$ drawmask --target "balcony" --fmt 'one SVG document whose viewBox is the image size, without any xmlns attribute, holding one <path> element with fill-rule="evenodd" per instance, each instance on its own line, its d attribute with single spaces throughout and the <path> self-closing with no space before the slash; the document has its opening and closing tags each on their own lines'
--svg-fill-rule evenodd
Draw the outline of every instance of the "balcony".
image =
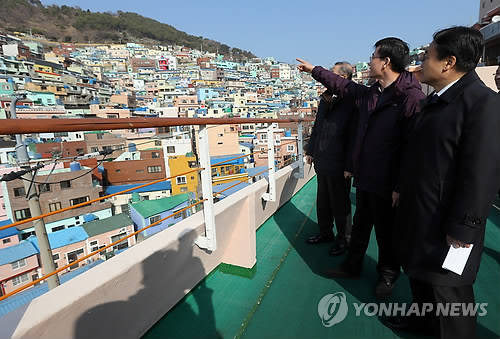
<svg viewBox="0 0 500 339">
<path fill-rule="evenodd" d="M 217 247 L 214 251 L 202 250 L 194 244 L 195 238 L 205 232 L 204 215 L 201 211 L 70 280 L 0 319 L 0 337 L 27 338 L 309 338 L 405 338 L 385 328 L 376 317 L 363 314 L 358 317 L 351 307 L 345 320 L 331 327 L 324 327 L 318 315 L 318 301 L 327 294 L 345 292 L 350 307 L 354 303 L 376 303 L 372 290 L 377 276 L 375 266 L 377 249 L 374 234 L 368 250 L 361 279 L 352 281 L 326 279 L 321 273 L 324 268 L 338 264 L 341 259 L 327 256 L 329 244 L 313 246 L 305 245 L 305 239 L 317 231 L 315 210 L 316 182 L 314 170 L 307 167 L 303 179 L 295 178 L 300 163 L 296 162 L 275 172 L 277 201 L 263 201 L 262 196 L 268 189 L 268 180 L 260 180 L 214 204 Z M 500 208 L 494 207 L 488 220 L 483 260 L 475 287 L 477 303 L 488 302 L 488 316 L 478 317 L 478 338 L 497 338 L 500 334 L 500 297 L 497 293 L 500 267 Z M 403 275 L 397 284 L 391 302 L 410 302 L 408 279 Z"/>
</svg>

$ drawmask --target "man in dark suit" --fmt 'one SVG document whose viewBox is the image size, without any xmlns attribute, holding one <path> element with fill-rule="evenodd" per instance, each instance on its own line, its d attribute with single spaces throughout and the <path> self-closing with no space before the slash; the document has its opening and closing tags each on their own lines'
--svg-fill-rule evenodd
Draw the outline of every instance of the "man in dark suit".
<svg viewBox="0 0 500 339">
<path fill-rule="evenodd" d="M 345 252 L 350 236 L 349 220 L 351 212 L 350 190 L 351 184 L 351 176 L 346 176 L 344 172 L 352 172 L 351 153 L 356 124 L 356 108 L 353 100 L 342 99 L 327 90 L 321 96 L 317 114 L 310 139 L 305 151 L 307 164 L 314 163 L 318 185 L 316 206 L 319 230 L 319 234 L 312 236 L 306 241 L 310 244 L 316 244 L 336 240 L 330 251 L 330 255 L 339 255 Z M 337 62 L 333 68 L 332 72 L 346 79 L 352 80 L 353 68 L 348 62 Z M 335 220 L 337 235 L 335 240 L 332 227 Z"/>
<path fill-rule="evenodd" d="M 498 91 L 499 89 L 499 95 L 500 93 L 500 63 L 499 61 L 499 65 L 496 72 L 495 77 L 495 81 Z"/>
<path fill-rule="evenodd" d="M 370 77 L 377 80 L 372 86 L 368 87 L 343 78 L 319 66 L 315 66 L 298 58 L 301 63 L 298 67 L 301 71 L 311 72 L 313 78 L 323 84 L 328 90 L 344 99 L 354 100 L 359 112 L 357 131 L 352 154 L 356 192 L 356 210 L 350 245 L 346 258 L 339 267 L 328 270 L 326 274 L 333 278 L 359 278 L 362 270 L 364 258 L 368 247 L 372 228 L 374 227 L 379 250 L 377 268 L 379 275 L 374 291 L 376 298 L 383 299 L 391 295 L 394 284 L 400 273 L 400 266 L 394 252 L 392 233 L 395 211 L 399 198 L 396 188 L 400 170 L 401 148 L 409 117 L 415 113 L 419 103 L 425 96 L 421 90 L 421 86 L 412 73 L 404 70 L 409 63 L 409 48 L 405 42 L 398 38 L 390 37 L 375 42 L 375 49 L 370 62 Z"/>
<path fill-rule="evenodd" d="M 480 32 L 467 27 L 453 27 L 435 33 L 433 41 L 425 54 L 419 78 L 422 82 L 431 85 L 435 90 L 421 105 L 421 112 L 412 118 L 400 178 L 400 202 L 395 231 L 398 247 L 398 257 L 409 279 L 414 303 L 421 305 L 428 303 L 435 305 L 433 314 L 426 319 L 421 317 L 405 318 L 390 317 L 384 320 L 390 328 L 413 330 L 431 329 L 433 324 L 441 338 L 475 338 L 476 316 L 467 314 L 463 307 L 458 308 L 458 316 L 435 314 L 437 305 L 448 306 L 452 303 L 474 304 L 473 286 L 479 267 L 484 241 L 486 220 L 500 182 L 500 113 L 500 96 L 483 84 L 474 70 L 483 51 L 483 38 Z M 473 246 L 462 275 L 442 268 L 444 260 L 450 248 L 469 248 Z"/>
</svg>

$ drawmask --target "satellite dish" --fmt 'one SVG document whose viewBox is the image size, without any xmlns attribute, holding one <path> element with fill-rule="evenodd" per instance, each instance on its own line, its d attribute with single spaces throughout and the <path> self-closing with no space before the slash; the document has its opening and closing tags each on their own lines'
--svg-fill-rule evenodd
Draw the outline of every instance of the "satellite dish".
<svg viewBox="0 0 500 339">
<path fill-rule="evenodd" d="M 495 15 L 494 17 L 493 15 L 492 21 L 493 23 L 500 22 L 500 15 Z"/>
</svg>

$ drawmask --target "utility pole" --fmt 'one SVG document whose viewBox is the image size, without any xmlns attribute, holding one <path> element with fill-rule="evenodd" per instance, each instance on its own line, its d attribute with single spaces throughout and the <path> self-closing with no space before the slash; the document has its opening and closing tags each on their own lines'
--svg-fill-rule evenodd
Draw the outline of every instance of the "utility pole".
<svg viewBox="0 0 500 339">
<path fill-rule="evenodd" d="M 43 218 L 33 222 L 39 247 L 42 266 L 42 275 L 45 275 L 56 270 L 56 268 L 49 242 Z M 30 191 L 35 187 L 29 182 L 34 179 L 31 170 L 22 177 L 24 178 L 23 182 L 27 196 L 31 216 L 34 217 L 42 215 L 38 196 L 35 188 L 33 193 Z M 22 135 L 16 133 L 16 154 L 18 162 L 24 170 L 27 166 L 29 169 L 29 158 L 26 146 L 24 145 Z M 54 288 L 60 285 L 59 276 L 56 274 L 47 279 L 49 290 Z M 11 113 L 11 119 L 16 119 L 16 104 L 19 99 L 16 95 L 11 101 L 10 111 Z"/>
</svg>

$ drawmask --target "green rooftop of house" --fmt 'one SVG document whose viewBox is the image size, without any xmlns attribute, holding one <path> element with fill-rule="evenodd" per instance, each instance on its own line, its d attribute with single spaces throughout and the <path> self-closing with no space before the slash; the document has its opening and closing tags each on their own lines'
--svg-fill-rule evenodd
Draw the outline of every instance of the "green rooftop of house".
<svg viewBox="0 0 500 339">
<path fill-rule="evenodd" d="M 128 226 L 133 225 L 132 219 L 126 214 L 122 213 L 104 219 L 96 220 L 82 224 L 82 226 L 88 235 L 91 237 L 108 232 Z"/>
<path fill-rule="evenodd" d="M 147 218 L 161 213 L 170 210 L 183 203 L 189 200 L 190 194 L 188 193 L 184 193 L 182 194 L 174 195 L 170 197 L 163 198 L 155 200 L 146 200 L 131 204 L 134 209 L 145 218 Z"/>
<path fill-rule="evenodd" d="M 383 326 L 376 316 L 369 316 L 362 312 L 358 317 L 352 303 L 378 303 L 372 293 L 377 276 L 376 270 L 377 248 L 373 232 L 360 280 L 334 280 L 324 277 L 322 273 L 326 268 L 338 265 L 343 258 L 328 256 L 329 244 L 312 246 L 305 243 L 306 238 L 317 232 L 315 205 L 317 179 L 312 179 L 288 202 L 261 226 L 257 232 L 257 262 L 252 271 L 221 265 L 203 280 L 144 335 L 143 339 L 164 338 L 284 338 L 288 339 L 299 338 L 419 338 L 405 333 L 396 333 Z M 477 280 L 474 286 L 477 303 L 488 303 L 486 316 L 478 317 L 478 338 L 500 338 L 500 295 L 498 291 L 500 272 L 500 210 L 493 208 L 486 227 L 485 250 Z M 323 326 L 318 313 L 318 303 L 325 295 L 340 292 L 346 293 L 349 309 L 346 318 L 341 322 L 331 327 Z M 386 302 L 411 302 L 408 278 L 403 274 L 397 283 L 392 298 Z"/>
</svg>

